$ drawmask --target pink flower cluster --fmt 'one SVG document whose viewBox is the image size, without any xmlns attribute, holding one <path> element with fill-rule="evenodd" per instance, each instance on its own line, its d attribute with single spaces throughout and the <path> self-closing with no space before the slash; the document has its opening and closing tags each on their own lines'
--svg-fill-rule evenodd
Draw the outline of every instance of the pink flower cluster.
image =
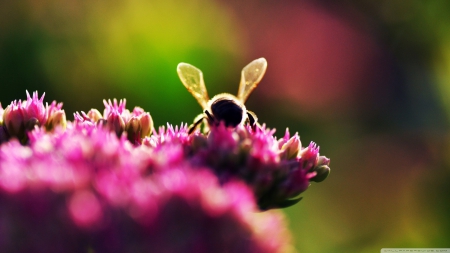
<svg viewBox="0 0 450 253">
<path fill-rule="evenodd" d="M 149 113 L 144 111 L 141 107 L 135 107 L 132 112 L 126 109 L 126 100 L 120 100 L 119 104 L 115 98 L 113 102 L 104 100 L 105 109 L 103 115 L 96 109 L 91 109 L 87 114 L 83 112 L 74 114 L 76 124 L 91 128 L 97 125 L 101 125 L 115 132 L 119 138 L 126 131 L 128 140 L 134 144 L 139 145 L 144 137 L 149 136 L 153 130 L 153 121 Z"/>
<path fill-rule="evenodd" d="M 58 125 L 65 127 L 66 121 L 65 113 L 62 109 L 62 103 L 56 103 L 56 101 L 49 105 L 44 106 L 43 101 L 45 93 L 39 99 L 37 91 L 31 97 L 27 90 L 27 100 L 22 101 L 17 99 L 4 109 L 4 111 L 0 104 L 0 123 L 3 127 L 0 131 L 0 143 L 12 137 L 18 138 L 21 142 L 27 142 L 27 137 L 26 132 L 34 129 L 35 126 L 44 126 L 47 130 L 51 130 Z"/>
<path fill-rule="evenodd" d="M 211 128 L 210 133 L 206 135 L 197 131 L 190 135 L 186 124 L 179 128 L 168 125 L 167 131 L 163 126 L 151 136 L 143 139 L 142 143 L 157 150 L 162 149 L 171 149 L 172 157 L 180 161 L 188 162 L 192 167 L 201 168 L 205 167 L 212 170 L 222 184 L 235 180 L 243 180 L 252 190 L 260 210 L 289 207 L 302 199 L 296 197 L 307 189 L 311 181 L 320 182 L 324 180 L 330 172 L 329 164 L 330 160 L 324 156 L 319 156 L 319 148 L 313 141 L 306 147 L 302 147 L 298 134 L 291 137 L 287 129 L 283 138 L 277 140 L 273 135 L 276 130 L 269 130 L 264 127 L 253 130 L 251 126 L 239 126 L 235 128 L 227 128 L 222 124 Z"/>
<path fill-rule="evenodd" d="M 35 92 L 27 101 L 12 102 L 4 111 L 0 105 L 0 233 L 0 249 L 6 252 L 284 252 L 290 249 L 290 237 L 281 213 L 277 211 L 259 212 L 267 209 L 288 207 L 299 201 L 298 195 L 307 189 L 311 181 L 322 182 L 329 173 L 329 159 L 319 155 L 319 148 L 313 143 L 303 148 L 298 135 L 290 136 L 289 131 L 278 141 L 274 136 L 274 131 L 264 127 L 253 130 L 248 126 L 227 129 L 223 124 L 212 128 L 208 134 L 197 132 L 190 134 L 187 125 L 161 127 L 155 131 L 150 114 L 137 107 L 131 112 L 125 108 L 125 101 L 105 101 L 104 115 L 93 109 L 87 113 L 76 113 L 74 122 L 66 120 L 61 104 L 44 105 Z"/>
</svg>

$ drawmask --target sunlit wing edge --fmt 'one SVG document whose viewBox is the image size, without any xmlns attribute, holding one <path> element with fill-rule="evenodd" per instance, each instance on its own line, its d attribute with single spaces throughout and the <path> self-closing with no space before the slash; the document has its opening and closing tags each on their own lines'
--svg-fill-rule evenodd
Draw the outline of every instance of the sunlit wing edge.
<svg viewBox="0 0 450 253">
<path fill-rule="evenodd" d="M 177 67 L 177 72 L 180 79 L 183 84 L 186 88 L 196 99 L 202 107 L 204 109 L 206 109 L 209 99 L 203 78 L 203 74 L 201 70 L 192 65 L 185 63 L 179 63 Z"/>
<path fill-rule="evenodd" d="M 267 62 L 265 58 L 260 58 L 253 61 L 243 68 L 241 75 L 241 79 L 240 83 L 237 97 L 241 102 L 245 102 L 250 94 L 257 86 L 263 77 L 266 71 L 267 67 Z"/>
</svg>

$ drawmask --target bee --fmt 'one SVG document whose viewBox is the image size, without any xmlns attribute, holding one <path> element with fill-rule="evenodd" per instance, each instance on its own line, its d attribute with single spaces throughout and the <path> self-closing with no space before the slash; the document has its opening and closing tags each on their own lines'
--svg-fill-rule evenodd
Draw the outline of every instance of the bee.
<svg viewBox="0 0 450 253">
<path fill-rule="evenodd" d="M 242 124 L 249 123 L 254 130 L 258 124 L 256 115 L 251 111 L 247 110 L 244 104 L 249 95 L 257 86 L 264 75 L 267 68 L 267 62 L 265 58 L 260 58 L 253 61 L 243 68 L 238 92 L 237 96 L 226 93 L 219 94 L 210 99 L 207 93 L 203 78 L 203 74 L 198 68 L 186 63 L 180 63 L 177 67 L 177 72 L 182 83 L 198 102 L 204 111 L 194 119 L 194 123 L 189 128 L 189 134 L 193 132 L 202 122 L 206 121 L 209 126 L 218 125 L 221 121 L 228 127 L 235 127 Z"/>
</svg>

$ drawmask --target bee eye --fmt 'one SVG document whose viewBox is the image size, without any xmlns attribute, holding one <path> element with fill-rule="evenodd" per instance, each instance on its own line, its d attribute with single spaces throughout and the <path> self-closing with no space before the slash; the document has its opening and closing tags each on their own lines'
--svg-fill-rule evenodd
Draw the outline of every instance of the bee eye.
<svg viewBox="0 0 450 253">
<path fill-rule="evenodd" d="M 243 108 L 235 102 L 233 100 L 225 99 L 219 99 L 215 101 L 214 101 L 211 106 L 212 113 L 218 122 L 223 121 L 224 121 L 225 125 L 228 126 L 235 127 L 239 124 L 241 123 L 243 116 Z"/>
</svg>

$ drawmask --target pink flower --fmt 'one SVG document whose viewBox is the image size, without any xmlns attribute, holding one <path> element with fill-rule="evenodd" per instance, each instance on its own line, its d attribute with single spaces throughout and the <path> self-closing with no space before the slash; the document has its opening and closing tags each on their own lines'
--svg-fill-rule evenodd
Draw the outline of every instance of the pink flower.
<svg viewBox="0 0 450 253">
<path fill-rule="evenodd" d="M 49 252 L 76 252 L 88 248 L 96 252 L 150 252 L 226 252 L 230 250 L 246 252 L 278 252 L 289 245 L 289 234 L 279 213 L 259 213 L 251 189 L 244 183 L 231 180 L 221 187 L 216 176 L 207 168 L 193 168 L 184 158 L 183 142 L 187 140 L 187 127 L 177 128 L 168 127 L 167 131 L 161 130 L 158 136 L 160 142 L 156 149 L 144 145 L 134 146 L 123 138 L 118 139 L 115 134 L 104 128 L 94 128 L 91 132 L 70 123 L 66 129 L 58 128 L 50 133 L 42 129 L 31 132 L 29 146 L 24 146 L 13 140 L 0 146 L 0 205 L 8 208 L 0 213 L 3 234 L 0 246 L 5 251 L 26 252 L 42 250 Z M 20 234 L 20 241 L 12 240 Z M 35 235 L 39 235 L 39 240 L 35 240 Z"/>
<path fill-rule="evenodd" d="M 247 125 L 229 128 L 222 124 L 211 126 L 208 135 L 197 131 L 190 135 L 187 125 L 160 127 L 156 132 L 150 114 L 137 106 L 131 112 L 126 109 L 126 100 L 104 101 L 105 107 L 103 116 L 97 109 L 74 114 L 74 122 L 67 121 L 61 103 L 52 102 L 43 107 L 43 96 L 39 99 L 36 91 L 31 98 L 27 92 L 27 101 L 14 101 L 4 110 L 0 107 L 2 118 L 0 125 L 0 218 L 0 249 L 9 252 L 83 252 L 87 250 L 99 252 L 280 252 L 289 247 L 289 235 L 281 214 L 276 212 L 259 212 L 271 209 L 288 207 L 301 200 L 300 194 L 308 188 L 311 182 L 321 182 L 330 174 L 330 159 L 320 155 L 318 146 L 312 141 L 308 147 L 302 147 L 299 135 L 286 132 L 283 138 L 277 140 L 274 129 L 269 129 L 264 125 L 255 129 Z"/>
<path fill-rule="evenodd" d="M 117 110 L 112 110 L 108 115 L 106 119 L 106 126 L 112 131 L 116 133 L 119 138 L 125 129 L 125 124 L 124 117 L 123 119 Z"/>
<path fill-rule="evenodd" d="M 179 143 L 185 145 L 191 141 L 191 137 L 188 133 L 188 129 L 187 124 L 183 124 L 182 123 L 180 127 L 176 126 L 174 128 L 171 124 L 167 124 L 167 129 L 163 126 L 159 127 L 158 131 L 153 130 L 153 136 L 147 137 L 143 140 L 143 144 L 150 147 L 157 148 L 161 146 L 165 143 Z"/>
<path fill-rule="evenodd" d="M 227 128 L 223 125 L 219 125 L 212 128 L 209 134 L 204 141 L 201 136 L 194 135 L 191 140 L 191 144 L 187 150 L 186 154 L 193 165 L 207 167 L 214 171 L 222 184 L 237 179 L 243 180 L 252 188 L 256 199 L 261 210 L 286 207 L 294 204 L 301 199 L 292 199 L 307 189 L 312 179 L 319 172 L 313 171 L 317 164 L 318 154 L 318 149 L 314 143 L 301 151 L 301 143 L 297 133 L 292 138 L 287 130 L 284 139 L 277 141 L 274 135 L 275 130 L 266 129 L 265 125 L 254 130 L 250 126 L 231 128 Z"/>
<path fill-rule="evenodd" d="M 124 117 L 127 117 L 123 120 L 128 120 L 128 117 L 130 117 L 130 113 L 126 108 L 126 99 L 120 100 L 118 103 L 117 99 L 113 99 L 113 103 L 111 100 L 103 100 L 103 104 L 105 105 L 104 114 L 103 112 L 103 117 L 106 118 L 113 112 L 120 115 Z"/>
<path fill-rule="evenodd" d="M 118 102 L 116 98 L 113 101 L 109 100 L 103 100 L 105 107 L 103 115 L 96 109 L 91 109 L 87 114 L 83 112 L 79 113 L 75 113 L 75 124 L 80 126 L 89 128 L 98 126 L 105 127 L 114 132 L 119 138 L 122 134 L 126 133 L 128 141 L 136 145 L 140 145 L 145 137 L 151 136 L 150 135 L 154 129 L 153 120 L 148 112 L 145 112 L 141 107 L 135 107 L 131 113 L 126 107 L 126 100 L 124 99 Z"/>
<path fill-rule="evenodd" d="M 43 101 L 45 94 L 44 92 L 43 94 L 40 99 L 39 99 L 37 91 L 33 93 L 32 98 L 30 95 L 26 90 L 27 96 L 27 100 L 23 102 L 22 106 L 23 110 L 24 117 L 24 121 L 27 122 L 33 119 L 37 119 L 38 125 L 41 126 L 45 124 L 47 119 L 47 115 L 45 105 L 44 107 Z"/>
<path fill-rule="evenodd" d="M 3 140 L 7 135 L 7 138 L 14 137 L 18 139 L 23 143 L 26 143 L 28 139 L 27 132 L 34 130 L 36 126 L 38 127 L 45 126 L 46 130 L 52 131 L 55 127 L 60 126 L 64 128 L 66 125 L 66 117 L 64 112 L 62 109 L 62 103 L 57 104 L 54 100 L 51 105 L 44 106 L 43 101 L 45 93 L 39 99 L 37 91 L 33 93 L 32 98 L 27 90 L 27 101 L 15 100 L 2 112 L 3 116 L 3 120 L 2 125 L 4 126 L 4 130 L 7 134 L 2 136 Z"/>
<path fill-rule="evenodd" d="M 53 101 L 50 105 L 50 107 L 47 103 L 46 107 L 47 121 L 45 125 L 47 130 L 51 131 L 52 130 L 59 126 L 60 127 L 65 128 L 67 124 L 66 116 L 64 110 L 61 109 L 63 104 L 61 103 L 56 104 L 56 101 Z"/>
<path fill-rule="evenodd" d="M 301 150 L 301 142 L 297 132 L 293 137 L 290 138 L 290 135 L 288 129 L 286 129 L 286 132 L 284 137 L 278 141 L 279 148 L 281 152 L 279 156 L 285 159 L 289 159 L 296 158 L 299 154 L 300 148 Z"/>
<path fill-rule="evenodd" d="M 24 113 L 21 101 L 14 101 L 8 106 L 7 106 L 3 114 L 3 125 L 4 125 L 9 136 L 13 136 L 17 137 L 21 140 L 23 138 L 25 134 Z"/>
</svg>

